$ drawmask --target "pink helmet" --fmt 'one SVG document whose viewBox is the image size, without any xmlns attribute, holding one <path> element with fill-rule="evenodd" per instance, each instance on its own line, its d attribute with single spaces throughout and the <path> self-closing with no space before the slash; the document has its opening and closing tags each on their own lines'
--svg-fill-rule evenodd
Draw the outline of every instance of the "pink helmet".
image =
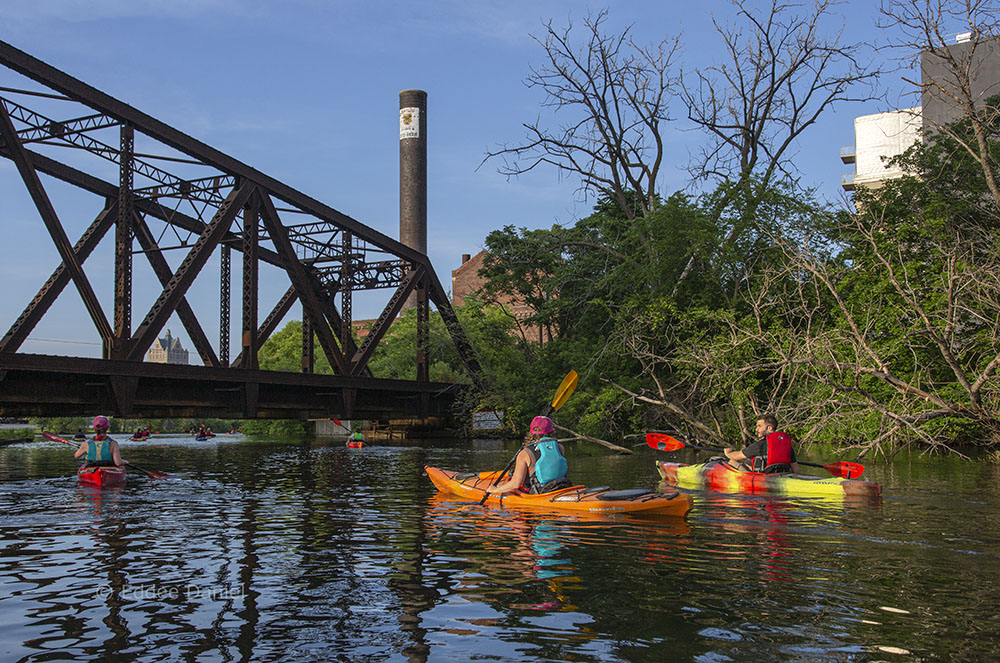
<svg viewBox="0 0 1000 663">
<path fill-rule="evenodd" d="M 92 426 L 96 430 L 107 430 L 109 427 L 109 421 L 107 417 L 102 415 L 98 415 L 94 418 Z"/>
<path fill-rule="evenodd" d="M 529 430 L 531 434 L 548 434 L 554 432 L 554 427 L 552 422 L 548 417 L 542 416 L 535 416 L 531 422 Z"/>
</svg>

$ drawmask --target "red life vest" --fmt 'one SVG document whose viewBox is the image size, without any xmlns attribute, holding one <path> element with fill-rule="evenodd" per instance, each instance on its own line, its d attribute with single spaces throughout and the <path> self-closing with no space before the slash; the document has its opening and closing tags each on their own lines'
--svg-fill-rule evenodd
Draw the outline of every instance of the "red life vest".
<svg viewBox="0 0 1000 663">
<path fill-rule="evenodd" d="M 790 436 L 783 432 L 776 431 L 766 435 L 767 447 L 767 455 L 764 463 L 764 467 L 780 463 L 789 464 L 793 462 L 792 451 L 792 442 Z"/>
</svg>

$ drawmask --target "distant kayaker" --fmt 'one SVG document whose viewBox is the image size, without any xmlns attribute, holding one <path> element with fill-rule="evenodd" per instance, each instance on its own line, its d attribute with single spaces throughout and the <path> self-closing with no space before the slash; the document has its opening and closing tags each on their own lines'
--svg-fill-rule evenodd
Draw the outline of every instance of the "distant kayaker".
<svg viewBox="0 0 1000 663">
<path fill-rule="evenodd" d="M 518 491 L 536 494 L 548 492 L 573 485 L 566 476 L 568 468 L 563 447 L 551 434 L 554 430 L 554 425 L 548 417 L 538 416 L 532 420 L 524 446 L 518 453 L 511 478 L 505 482 L 487 488 L 487 493 L 504 494 Z"/>
<path fill-rule="evenodd" d="M 90 440 L 83 442 L 74 454 L 75 459 L 86 455 L 86 462 L 84 467 L 124 467 L 124 462 L 121 457 L 118 443 L 106 434 L 109 427 L 109 421 L 106 416 L 98 415 L 93 419 L 93 427 L 96 435 Z"/>
<path fill-rule="evenodd" d="M 758 437 L 757 441 L 738 451 L 728 447 L 723 450 L 728 460 L 740 463 L 746 461 L 745 468 L 756 472 L 777 473 L 789 472 L 798 473 L 799 470 L 790 436 L 786 433 L 777 431 L 777 419 L 771 414 L 761 414 L 756 421 L 755 433 Z"/>
</svg>

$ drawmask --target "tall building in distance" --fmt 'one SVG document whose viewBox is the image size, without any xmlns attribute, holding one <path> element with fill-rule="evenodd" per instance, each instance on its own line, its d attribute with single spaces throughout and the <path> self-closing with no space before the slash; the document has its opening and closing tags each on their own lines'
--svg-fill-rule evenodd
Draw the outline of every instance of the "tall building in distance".
<svg viewBox="0 0 1000 663">
<path fill-rule="evenodd" d="M 147 353 L 145 361 L 153 363 L 184 364 L 189 364 L 189 352 L 182 348 L 179 338 L 172 337 L 170 330 L 168 329 L 165 337 L 157 339 Z"/>
<path fill-rule="evenodd" d="M 924 135 L 933 133 L 962 117 L 962 111 L 948 92 L 953 76 L 944 57 L 939 54 L 923 52 L 920 59 L 921 79 L 921 106 L 858 117 L 854 120 L 855 146 L 841 148 L 841 160 L 847 164 L 855 164 L 855 172 L 842 177 L 842 187 L 851 192 L 860 186 L 872 188 L 905 174 L 900 168 L 887 164 L 887 160 L 904 152 Z M 990 97 L 1000 93 L 1000 40 L 994 37 L 972 43 L 970 34 L 959 34 L 954 44 L 947 45 L 947 55 L 958 62 L 967 64 L 970 72 L 972 94 L 978 106 Z"/>
</svg>

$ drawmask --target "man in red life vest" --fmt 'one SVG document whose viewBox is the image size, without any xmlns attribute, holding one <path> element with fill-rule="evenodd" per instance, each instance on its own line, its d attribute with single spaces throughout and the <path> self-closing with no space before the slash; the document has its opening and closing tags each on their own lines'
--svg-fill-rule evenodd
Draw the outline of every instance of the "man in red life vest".
<svg viewBox="0 0 1000 663">
<path fill-rule="evenodd" d="M 777 431 L 777 420 L 773 415 L 763 414 L 757 418 L 755 430 L 758 440 L 738 452 L 729 446 L 723 451 L 729 460 L 737 462 L 748 461 L 745 466 L 753 471 L 771 473 L 789 472 L 798 473 L 799 469 L 796 460 L 790 437 L 787 433 Z"/>
</svg>

